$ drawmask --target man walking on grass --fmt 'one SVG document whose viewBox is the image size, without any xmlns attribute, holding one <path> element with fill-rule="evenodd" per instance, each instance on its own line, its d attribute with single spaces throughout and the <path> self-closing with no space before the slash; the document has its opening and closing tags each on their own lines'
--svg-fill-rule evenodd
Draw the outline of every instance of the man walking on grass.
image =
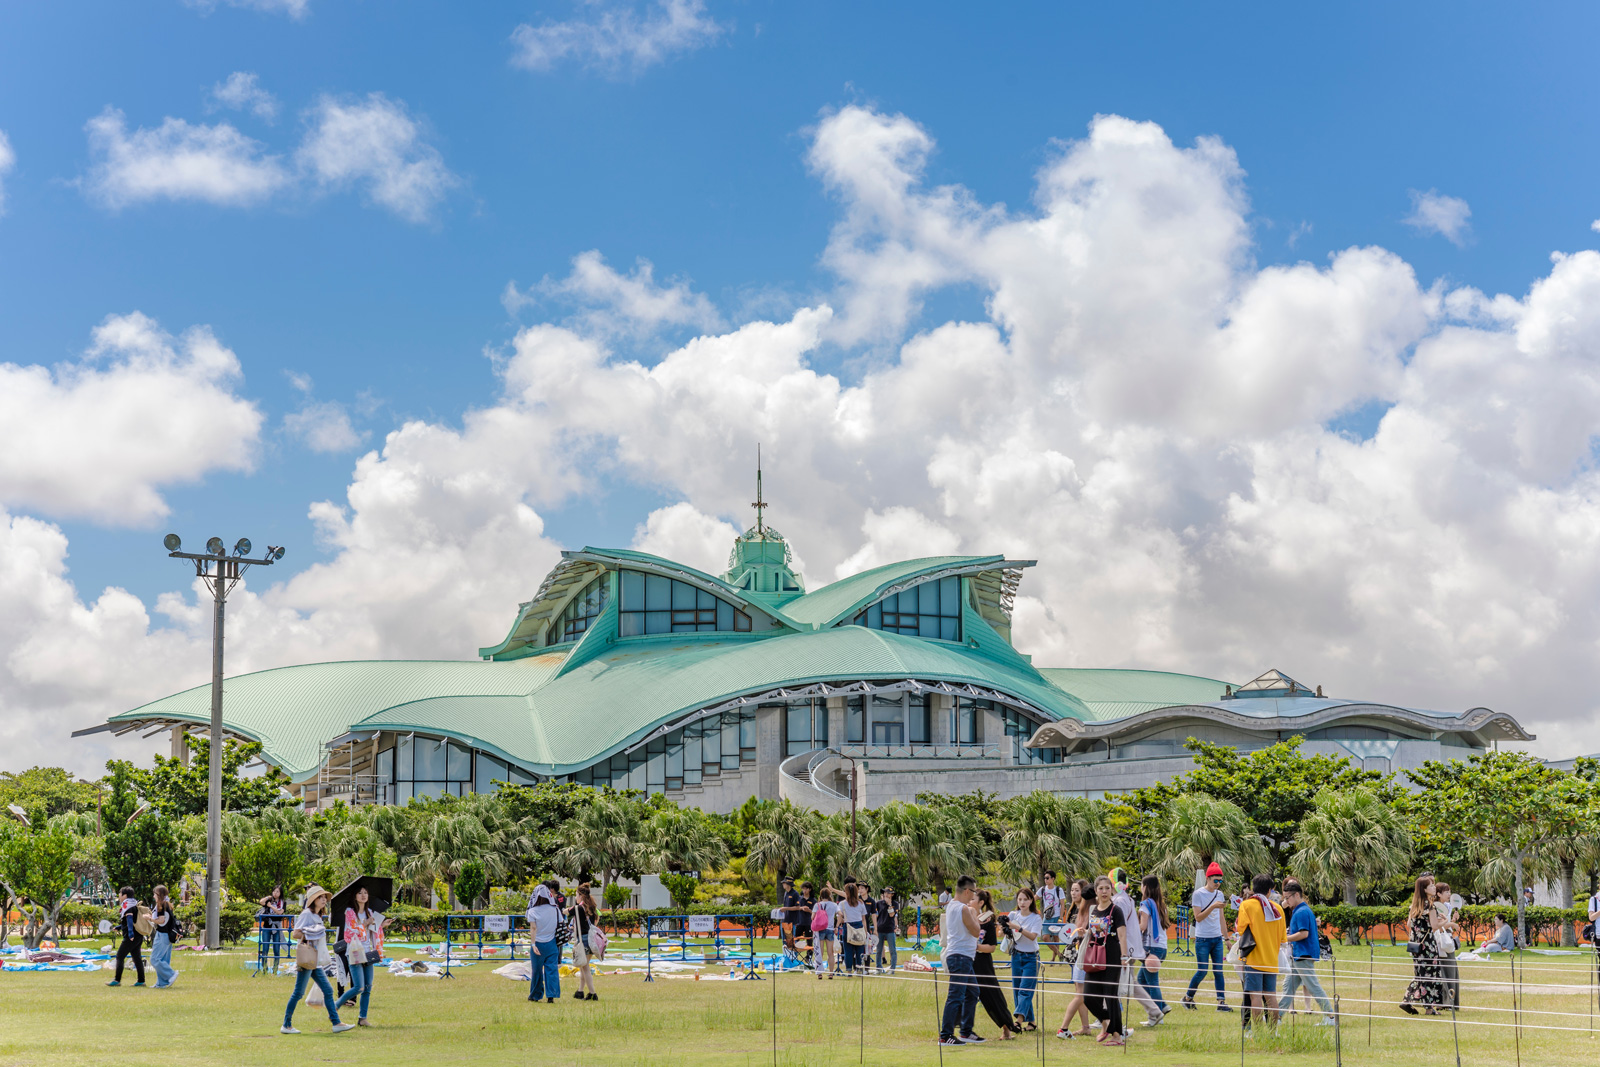
<svg viewBox="0 0 1600 1067">
<path fill-rule="evenodd" d="M 949 985 L 941 1023 L 940 1044 L 950 1046 L 985 1042 L 972 1031 L 979 992 L 973 968 L 981 929 L 977 919 L 975 878 L 963 874 L 957 881 L 955 894 L 944 910 L 941 931 L 944 942 L 944 963 Z"/>
<path fill-rule="evenodd" d="M 1292 1007 L 1296 991 L 1302 984 L 1324 1013 L 1324 1018 L 1317 1026 L 1333 1026 L 1335 1021 L 1331 1002 L 1321 986 L 1315 967 L 1320 957 L 1319 931 L 1316 918 L 1311 907 L 1305 898 L 1301 884 L 1292 878 L 1284 882 L 1282 893 L 1284 906 L 1289 916 L 1286 936 L 1291 948 L 1291 972 L 1285 980 L 1282 989 L 1281 1002 Z"/>
</svg>

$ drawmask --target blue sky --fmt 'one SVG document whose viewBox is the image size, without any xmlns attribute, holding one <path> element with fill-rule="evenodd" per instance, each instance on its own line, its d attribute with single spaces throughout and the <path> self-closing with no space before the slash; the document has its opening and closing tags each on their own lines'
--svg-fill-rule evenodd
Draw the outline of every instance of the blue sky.
<svg viewBox="0 0 1600 1067">
<path fill-rule="evenodd" d="M 1592 48 L 1600 18 L 1593 5 L 1347 4 L 1310 10 L 1258 3 L 1219 12 L 1192 5 L 769 4 L 758 0 L 681 0 L 702 30 L 649 62 L 609 61 L 579 47 L 535 70 L 517 62 L 516 29 L 661 17 L 657 3 L 421 4 L 338 0 L 251 0 L 197 6 L 174 0 L 6 6 L 0 13 L 0 123 L 13 152 L 0 225 L 0 362 L 48 366 L 80 360 L 106 316 L 140 312 L 174 335 L 203 323 L 240 359 L 244 377 L 231 388 L 265 416 L 250 475 L 211 469 L 192 484 L 158 479 L 169 516 L 118 519 L 13 503 L 64 531 L 77 596 L 121 585 L 147 604 L 185 582 L 158 546 L 168 528 L 197 543 L 214 533 L 289 546 L 277 580 L 338 552 L 317 540 L 307 509 L 315 500 L 343 501 L 358 456 L 408 420 L 458 428 L 466 411 L 494 406 L 519 328 L 573 314 L 557 292 L 508 311 L 503 291 L 568 276 L 574 257 L 594 249 L 620 273 L 648 259 L 658 285 L 681 281 L 707 297 L 721 324 L 784 318 L 839 291 L 842 280 L 823 255 L 846 209 L 807 160 L 820 123 L 844 107 L 908 118 L 934 140 L 922 184 L 963 186 L 977 203 L 1029 215 L 1037 176 L 1103 114 L 1157 123 L 1180 149 L 1215 137 L 1238 155 L 1250 242 L 1240 272 L 1306 260 L 1321 269 L 1342 249 L 1379 245 L 1412 267 L 1421 284 L 1524 296 L 1558 252 L 1595 248 L 1600 117 L 1592 105 Z M 358 108 L 374 94 L 415 124 L 411 158 L 433 167 L 438 189 L 413 210 L 384 205 L 369 184 L 288 176 L 279 191 L 246 204 L 95 191 L 104 153 L 85 126 L 115 108 L 127 134 L 174 120 L 232 127 L 290 171 L 332 103 Z M 547 538 L 564 545 L 628 543 L 650 512 L 695 496 L 689 485 L 621 462 L 596 466 L 583 490 L 538 507 Z M 909 336 L 949 320 L 984 321 L 988 288 L 969 279 L 929 286 L 905 328 L 867 343 L 830 336 L 808 353 L 809 365 L 856 384 Z M 338 405 L 362 443 L 318 453 L 283 422 L 311 403 Z M 651 363 L 702 329 L 695 321 L 610 339 L 615 352 Z M 1322 424 L 1367 440 L 1400 394 L 1360 395 Z M 238 72 L 271 97 L 276 117 L 219 105 L 213 89 Z M 1445 225 L 1415 225 L 1416 195 L 1443 198 Z M 722 502 L 693 501 L 710 518 L 746 520 Z"/>
</svg>

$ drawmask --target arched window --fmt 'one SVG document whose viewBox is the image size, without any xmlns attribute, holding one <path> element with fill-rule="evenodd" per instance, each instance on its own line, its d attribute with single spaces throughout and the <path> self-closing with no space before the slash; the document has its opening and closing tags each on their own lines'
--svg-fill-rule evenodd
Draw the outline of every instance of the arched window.
<svg viewBox="0 0 1600 1067">
<path fill-rule="evenodd" d="M 729 603 L 698 587 L 662 576 L 627 570 L 621 572 L 621 592 L 619 636 L 625 637 L 655 634 L 724 631 L 747 632 L 752 629 L 750 616 Z"/>
<path fill-rule="evenodd" d="M 907 635 L 954 641 L 960 641 L 960 579 L 957 575 L 924 582 L 886 598 L 862 611 L 852 620 L 853 624 Z"/>
<path fill-rule="evenodd" d="M 580 639 L 604 608 L 609 587 L 608 574 L 602 573 L 588 583 L 569 603 L 551 629 L 548 644 L 555 644 Z"/>
</svg>

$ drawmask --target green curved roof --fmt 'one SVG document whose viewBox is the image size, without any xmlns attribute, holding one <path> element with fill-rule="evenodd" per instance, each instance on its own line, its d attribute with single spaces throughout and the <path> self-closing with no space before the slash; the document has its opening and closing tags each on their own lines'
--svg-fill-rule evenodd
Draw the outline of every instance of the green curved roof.
<svg viewBox="0 0 1600 1067">
<path fill-rule="evenodd" d="M 1207 703 L 1221 699 L 1227 683 L 1205 677 L 1161 671 L 1134 669 L 1041 668 L 1040 673 L 1055 686 L 1079 698 L 1089 709 L 1089 718 L 1097 721 L 1114 720 L 1168 706 Z"/>
<path fill-rule="evenodd" d="M 940 556 L 917 559 L 882 565 L 845 578 L 789 601 L 783 605 L 782 613 L 795 622 L 809 627 L 823 628 L 848 617 L 877 598 L 881 590 L 921 573 L 957 565 L 978 564 L 1003 561 L 1003 556 Z"/>
<path fill-rule="evenodd" d="M 735 698 L 776 688 L 828 681 L 920 679 L 987 686 L 1028 702 L 1050 717 L 1088 718 L 1088 707 L 1021 662 L 1003 663 L 968 645 L 928 640 L 854 626 L 773 636 L 713 634 L 626 639 L 558 675 L 567 652 L 496 662 L 386 662 L 314 664 L 243 675 L 226 681 L 225 720 L 230 730 L 264 742 L 264 755 L 298 781 L 317 771 L 325 742 L 346 732 L 379 729 L 448 735 L 496 752 L 530 770 L 551 775 L 578 771 L 680 716 Z M 201 686 L 114 717 L 112 722 L 170 718 L 204 724 L 209 714 L 209 686 Z"/>
</svg>

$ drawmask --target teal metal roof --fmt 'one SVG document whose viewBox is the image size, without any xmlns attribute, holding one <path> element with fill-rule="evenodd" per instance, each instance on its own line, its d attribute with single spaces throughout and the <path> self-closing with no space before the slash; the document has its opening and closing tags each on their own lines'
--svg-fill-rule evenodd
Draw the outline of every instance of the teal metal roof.
<svg viewBox="0 0 1600 1067">
<path fill-rule="evenodd" d="M 475 661 L 345 661 L 285 667 L 226 678 L 224 685 L 224 722 L 229 731 L 263 743 L 263 756 L 297 781 L 315 773 L 322 763 L 324 744 L 380 709 L 447 694 L 465 699 L 529 694 L 552 675 L 562 659 L 557 655 L 532 657 L 503 663 Z M 112 717 L 110 723 L 169 719 L 202 725 L 209 724 L 211 685 L 207 683 Z"/>
<path fill-rule="evenodd" d="M 881 590 L 922 573 L 952 566 L 1004 561 L 1004 556 L 942 556 L 924 558 L 883 565 L 845 578 L 789 601 L 783 605 L 782 613 L 799 625 L 825 628 L 851 615 L 877 598 Z"/>
<path fill-rule="evenodd" d="M 226 681 L 225 721 L 232 731 L 264 742 L 264 755 L 298 781 L 316 772 L 325 742 L 345 732 L 380 729 L 449 735 L 495 751 L 530 770 L 548 774 L 570 773 L 638 740 L 663 723 L 740 696 L 810 683 L 915 679 L 984 686 L 1028 702 L 1049 717 L 1089 718 L 1089 709 L 1078 699 L 1054 687 L 1019 658 L 1009 664 L 971 646 L 850 626 L 776 635 L 684 634 L 622 640 L 558 676 L 565 652 L 497 662 L 382 662 L 315 664 L 243 675 Z M 204 724 L 209 715 L 209 686 L 201 686 L 114 717 L 112 723 L 167 718 Z"/>
<path fill-rule="evenodd" d="M 1207 703 L 1221 699 L 1228 683 L 1206 677 L 1159 671 L 1132 669 L 1042 668 L 1040 673 L 1055 686 L 1079 698 L 1090 710 L 1089 718 L 1095 721 L 1114 720 L 1169 706 Z"/>
</svg>

